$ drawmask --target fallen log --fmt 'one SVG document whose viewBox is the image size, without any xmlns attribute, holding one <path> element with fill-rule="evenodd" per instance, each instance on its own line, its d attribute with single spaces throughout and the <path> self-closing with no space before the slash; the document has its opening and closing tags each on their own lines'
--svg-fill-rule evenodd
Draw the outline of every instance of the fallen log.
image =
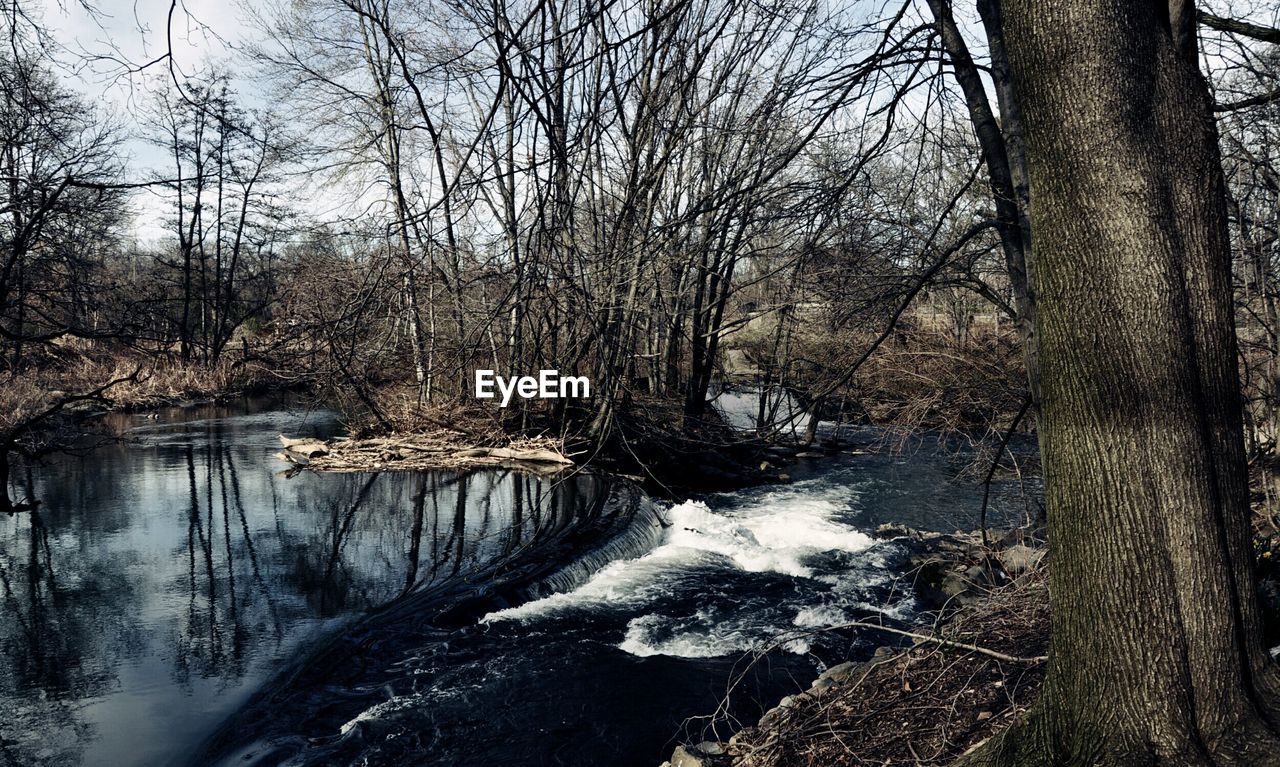
<svg viewBox="0 0 1280 767">
<path fill-rule="evenodd" d="M 524 461 L 536 463 L 572 464 L 571 460 L 557 452 L 545 449 L 480 448 L 470 448 L 454 453 L 457 458 L 470 458 L 489 457 L 505 460 Z"/>
<path fill-rule="evenodd" d="M 466 436 L 454 430 L 364 439 L 337 438 L 323 442 L 313 439 L 278 436 L 285 449 L 274 456 L 298 467 L 318 471 L 451 470 L 461 470 L 490 467 L 512 468 L 542 474 L 559 472 L 573 465 L 573 460 L 564 455 L 560 442 L 548 438 L 522 439 L 507 446 L 495 447 L 468 445 L 461 440 Z"/>
</svg>

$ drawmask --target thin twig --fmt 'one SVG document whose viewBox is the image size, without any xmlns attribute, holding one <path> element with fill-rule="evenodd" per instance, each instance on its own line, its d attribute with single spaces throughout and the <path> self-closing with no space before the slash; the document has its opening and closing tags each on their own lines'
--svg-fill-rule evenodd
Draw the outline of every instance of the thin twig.
<svg viewBox="0 0 1280 767">
<path fill-rule="evenodd" d="M 995 457 L 984 481 L 984 492 L 982 506 L 980 512 L 980 524 L 982 540 L 984 547 L 989 545 L 988 535 L 987 516 L 991 484 L 995 471 L 1008 444 L 1016 428 L 1029 409 L 1033 399 L 1028 395 L 1024 400 L 1022 405 L 1003 437 L 995 453 Z"/>
<path fill-rule="evenodd" d="M 1042 663 L 1048 660 L 1047 656 L 1018 657 L 970 644 L 928 635 L 911 632 L 873 623 L 857 621 L 830 627 L 826 630 L 838 630 L 852 628 L 868 628 L 937 644 L 941 646 L 962 649 L 983 654 L 1001 661 L 1012 663 L 1033 665 Z"/>
</svg>

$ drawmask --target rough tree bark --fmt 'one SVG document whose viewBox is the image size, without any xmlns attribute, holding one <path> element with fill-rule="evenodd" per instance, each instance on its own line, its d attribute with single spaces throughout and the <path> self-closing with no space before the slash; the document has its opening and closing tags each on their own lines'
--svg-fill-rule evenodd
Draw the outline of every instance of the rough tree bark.
<svg viewBox="0 0 1280 767">
<path fill-rule="evenodd" d="M 1052 635 L 1048 674 L 1042 696 L 1024 719 L 961 761 L 963 765 L 1280 765 L 1277 673 L 1260 637 L 1253 565 L 1224 188 L 1210 95 L 1198 68 L 1192 3 L 1136 3 L 1120 0 L 1005 0 L 1005 30 L 1012 69 L 1025 120 L 1037 255 L 1033 275 L 1042 368 L 1041 439 L 1053 560 L 1051 571 Z"/>
</svg>

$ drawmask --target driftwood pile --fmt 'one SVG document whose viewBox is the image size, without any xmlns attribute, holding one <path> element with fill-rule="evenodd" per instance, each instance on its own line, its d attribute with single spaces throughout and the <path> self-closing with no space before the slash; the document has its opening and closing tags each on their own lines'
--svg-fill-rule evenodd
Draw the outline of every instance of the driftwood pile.
<svg viewBox="0 0 1280 767">
<path fill-rule="evenodd" d="M 319 471 L 465 470 L 480 468 L 512 468 L 543 474 L 557 473 L 573 465 L 573 461 L 565 456 L 560 442 L 548 438 L 520 439 L 502 447 L 469 446 L 462 441 L 460 432 L 419 433 L 367 439 L 338 438 L 326 441 L 278 435 L 284 449 L 274 456 L 296 467 Z"/>
</svg>

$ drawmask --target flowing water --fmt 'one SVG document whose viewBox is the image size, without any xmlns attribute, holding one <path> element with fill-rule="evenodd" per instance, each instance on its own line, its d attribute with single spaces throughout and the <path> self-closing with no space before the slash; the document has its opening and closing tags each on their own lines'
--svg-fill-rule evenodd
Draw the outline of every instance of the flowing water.
<svg viewBox="0 0 1280 767">
<path fill-rule="evenodd" d="M 1 752 L 10 764 L 89 765 L 227 764 L 654 765 L 678 738 L 700 738 L 708 714 L 746 665 L 743 654 L 776 643 L 777 649 L 742 676 L 729 712 L 746 720 L 809 681 L 823 665 L 866 655 L 886 637 L 813 630 L 864 617 L 909 623 L 917 608 L 900 582 L 904 549 L 868 534 L 883 521 L 941 530 L 973 527 L 982 489 L 954 479 L 954 465 L 934 441 L 898 454 L 848 454 L 795 466 L 794 482 L 677 503 L 656 503 L 627 483 L 583 473 L 553 481 L 505 472 L 283 475 L 273 458 L 276 433 L 328 435 L 338 428 L 331 413 L 250 404 L 123 419 L 130 441 L 51 461 L 17 476 L 14 492 L 41 500 L 38 511 L 0 518 L 0 722 Z M 1014 486 L 998 491 L 995 516 L 1025 514 Z"/>
</svg>

